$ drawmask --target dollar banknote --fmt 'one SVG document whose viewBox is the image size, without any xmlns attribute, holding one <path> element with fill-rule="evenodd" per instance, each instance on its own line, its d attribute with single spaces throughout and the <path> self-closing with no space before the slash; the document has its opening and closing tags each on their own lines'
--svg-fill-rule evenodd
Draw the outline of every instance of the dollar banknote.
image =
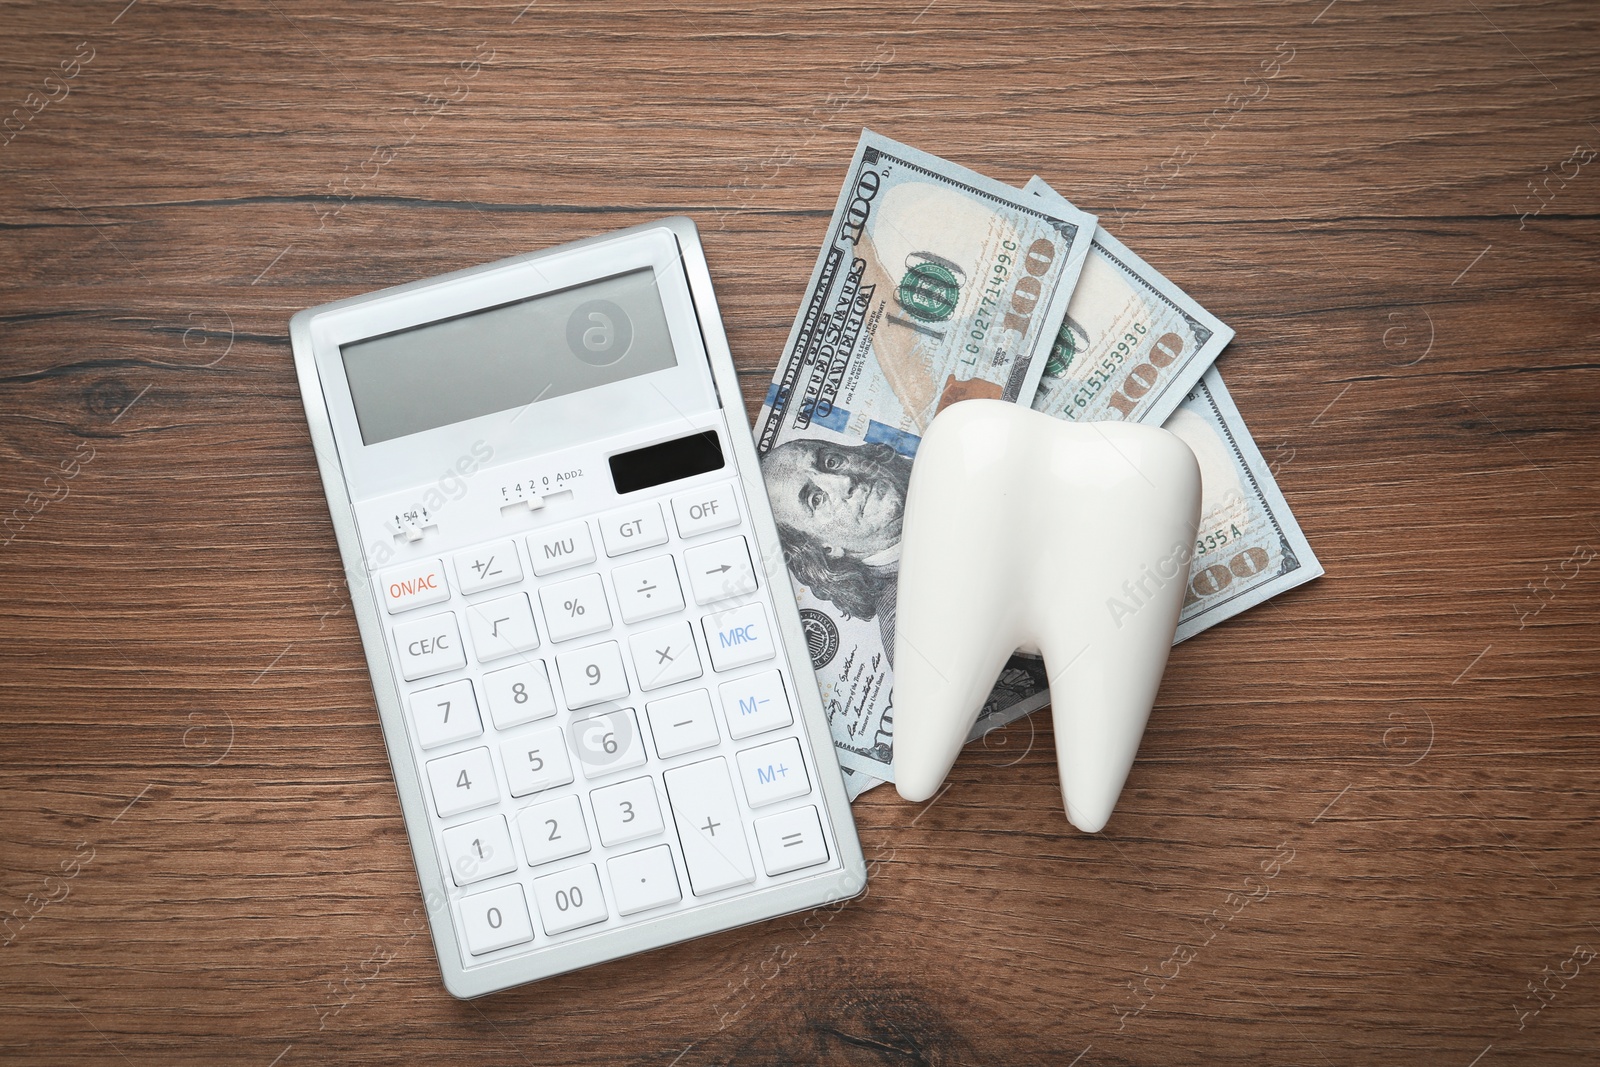
<svg viewBox="0 0 1600 1067">
<path fill-rule="evenodd" d="M 927 426 L 940 407 L 965 398 L 994 398 L 1027 404 L 1034 395 L 1096 231 L 1095 218 L 1072 207 L 1026 194 L 936 157 L 863 130 L 801 305 L 755 427 L 757 449 L 833 735 L 845 766 L 872 772 L 891 739 L 890 701 L 901 515 L 913 456 Z"/>
<path fill-rule="evenodd" d="M 1324 572 L 1275 481 L 1270 467 L 1253 440 L 1217 368 L 1210 368 L 1163 425 L 1186 442 L 1199 460 L 1202 480 L 1201 515 L 1175 645 L 1276 595 L 1317 577 Z M 1049 695 L 1042 660 L 1021 655 L 1011 658 L 968 739 L 972 741 L 1049 703 Z M 853 797 L 892 778 L 892 747 L 872 753 L 882 760 L 877 770 L 852 762 Z"/>
<path fill-rule="evenodd" d="M 1032 403 L 1034 410 L 1073 421 L 1120 421 L 1160 424 L 1174 411 L 1233 336 L 1233 331 L 1105 230 L 1097 226 L 1086 261 Z M 1023 190 L 1057 206 L 1072 206 L 1036 175 Z"/>
</svg>

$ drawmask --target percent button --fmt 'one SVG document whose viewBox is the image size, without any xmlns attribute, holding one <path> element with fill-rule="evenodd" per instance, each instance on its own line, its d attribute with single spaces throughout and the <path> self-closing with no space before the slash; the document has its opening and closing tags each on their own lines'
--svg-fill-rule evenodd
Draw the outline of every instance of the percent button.
<svg viewBox="0 0 1600 1067">
<path fill-rule="evenodd" d="M 546 587 L 539 592 L 544 612 L 551 641 L 559 642 L 602 632 L 611 628 L 612 622 L 600 576 L 596 574 L 589 574 L 575 579 Z"/>
</svg>

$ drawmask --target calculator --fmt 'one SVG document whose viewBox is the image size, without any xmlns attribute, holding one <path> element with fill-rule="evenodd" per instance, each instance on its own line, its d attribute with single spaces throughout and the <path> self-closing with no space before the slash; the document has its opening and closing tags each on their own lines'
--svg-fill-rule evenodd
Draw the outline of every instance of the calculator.
<svg viewBox="0 0 1600 1067">
<path fill-rule="evenodd" d="M 299 312 L 290 323 L 296 369 L 444 983 L 456 997 L 473 996 L 857 895 L 867 876 L 695 224 L 681 216 Z"/>
</svg>

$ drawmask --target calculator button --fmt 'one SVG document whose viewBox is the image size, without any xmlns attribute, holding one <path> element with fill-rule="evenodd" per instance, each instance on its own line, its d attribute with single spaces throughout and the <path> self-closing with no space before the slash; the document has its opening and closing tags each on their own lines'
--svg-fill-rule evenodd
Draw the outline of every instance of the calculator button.
<svg viewBox="0 0 1600 1067">
<path fill-rule="evenodd" d="M 445 818 L 494 803 L 499 800 L 499 792 L 489 751 L 485 746 L 430 761 L 426 766 L 438 815 Z"/>
<path fill-rule="evenodd" d="M 383 572 L 380 580 L 384 593 L 386 610 L 391 614 L 397 614 L 414 608 L 449 600 L 450 592 L 441 562 L 437 558 L 413 563 Z"/>
<path fill-rule="evenodd" d="M 664 759 L 714 746 L 720 739 L 712 711 L 709 695 L 706 690 L 700 689 L 685 694 L 651 702 L 645 706 L 658 756 Z"/>
<path fill-rule="evenodd" d="M 684 620 L 630 636 L 629 642 L 640 687 L 645 690 L 653 690 L 675 683 L 701 677 L 702 671 L 689 623 Z"/>
<path fill-rule="evenodd" d="M 573 782 L 573 773 L 563 733 L 559 728 L 550 727 L 502 743 L 500 747 L 511 795 L 515 797 L 528 796 L 553 787 Z"/>
<path fill-rule="evenodd" d="M 497 814 L 445 830 L 443 834 L 445 858 L 455 885 L 462 886 L 514 871 L 518 865 L 504 816 Z"/>
<path fill-rule="evenodd" d="M 471 681 L 467 679 L 460 680 L 411 694 L 409 701 L 413 725 L 419 744 L 424 750 L 478 736 L 482 731 L 481 720 Z"/>
<path fill-rule="evenodd" d="M 736 525 L 739 521 L 739 509 L 732 485 L 725 483 L 720 485 L 705 486 L 673 497 L 672 504 L 679 535 L 686 538 Z"/>
<path fill-rule="evenodd" d="M 548 677 L 545 663 L 541 660 L 530 660 L 484 674 L 482 680 L 494 725 L 501 730 L 554 715 L 558 710 Z"/>
<path fill-rule="evenodd" d="M 702 606 L 733 597 L 754 593 L 757 587 L 756 578 L 744 536 L 738 536 L 684 551 L 685 564 L 696 603 Z"/>
<path fill-rule="evenodd" d="M 527 542 L 534 574 L 542 576 L 593 562 L 596 557 L 592 540 L 586 523 L 582 520 L 528 535 Z"/>
<path fill-rule="evenodd" d="M 547 934 L 554 935 L 604 921 L 609 916 L 594 864 L 584 864 L 567 870 L 534 879 L 532 885 L 542 924 Z"/>
<path fill-rule="evenodd" d="M 773 876 L 824 863 L 829 857 L 816 807 L 806 806 L 756 820 L 754 827 L 766 874 Z"/>
<path fill-rule="evenodd" d="M 640 766 L 646 762 L 645 747 L 632 709 L 625 708 L 572 721 L 570 739 L 586 778 L 592 779 Z"/>
<path fill-rule="evenodd" d="M 466 897 L 461 903 L 462 927 L 469 953 L 479 955 L 532 940 L 534 934 L 522 887 L 514 883 L 496 889 Z"/>
<path fill-rule="evenodd" d="M 718 689 L 730 737 L 741 739 L 792 724 L 792 715 L 780 672 L 773 670 L 723 683 Z"/>
<path fill-rule="evenodd" d="M 752 808 L 804 795 L 810 792 L 810 785 L 797 739 L 791 737 L 765 745 L 737 753 L 736 760 L 747 799 Z"/>
<path fill-rule="evenodd" d="M 659 503 L 651 502 L 608 514 L 598 521 L 608 557 L 614 557 L 666 543 L 668 536 Z"/>
<path fill-rule="evenodd" d="M 457 577 L 457 584 L 463 594 L 472 594 L 519 582 L 524 578 L 515 542 L 507 540 L 454 554 L 453 561 Z"/>
<path fill-rule="evenodd" d="M 535 804 L 520 811 L 516 817 L 529 866 L 535 866 L 587 852 L 591 847 L 579 799 L 576 795 L 568 795 L 547 802 Z"/>
<path fill-rule="evenodd" d="M 404 680 L 413 681 L 463 667 L 466 661 L 454 613 L 447 612 L 425 618 L 398 624 L 394 628 L 394 634 L 399 653 L 401 672 Z"/>
<path fill-rule="evenodd" d="M 755 874 L 744 831 L 744 824 L 732 789 L 725 758 L 715 757 L 689 766 L 666 771 L 663 776 L 693 893 L 700 896 L 754 881 Z"/>
<path fill-rule="evenodd" d="M 539 594 L 551 640 L 558 642 L 602 632 L 610 628 L 612 621 L 599 574 L 590 574 L 571 580 L 542 588 Z"/>
<path fill-rule="evenodd" d="M 610 859 L 607 864 L 613 890 L 613 897 L 620 915 L 625 916 L 681 901 L 681 893 L 670 847 L 661 845 Z"/>
<path fill-rule="evenodd" d="M 568 708 L 576 709 L 611 700 L 619 700 L 630 692 L 618 645 L 615 640 L 560 653 L 556 657 L 559 672 Z"/>
<path fill-rule="evenodd" d="M 647 776 L 592 791 L 590 797 L 599 836 L 605 845 L 613 846 L 660 834 L 664 827 L 653 780 Z"/>
<path fill-rule="evenodd" d="M 772 658 L 776 653 L 764 606 L 758 602 L 706 616 L 702 620 L 707 646 L 716 671 L 724 671 Z"/>
<path fill-rule="evenodd" d="M 669 555 L 662 555 L 633 564 L 616 568 L 612 575 L 620 613 L 625 623 L 633 624 L 683 609 L 684 603 L 673 558 Z"/>
<path fill-rule="evenodd" d="M 517 593 L 468 606 L 465 610 L 478 661 L 488 662 L 537 648 L 539 641 L 531 607 L 526 593 Z"/>
</svg>

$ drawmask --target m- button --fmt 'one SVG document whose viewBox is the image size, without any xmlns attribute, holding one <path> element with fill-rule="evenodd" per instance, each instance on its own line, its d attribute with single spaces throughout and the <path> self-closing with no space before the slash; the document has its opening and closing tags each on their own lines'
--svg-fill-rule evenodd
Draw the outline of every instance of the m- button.
<svg viewBox="0 0 1600 1067">
<path fill-rule="evenodd" d="M 671 500 L 679 535 L 686 538 L 736 525 L 740 518 L 737 501 L 731 484 L 706 486 L 680 494 Z"/>
</svg>

